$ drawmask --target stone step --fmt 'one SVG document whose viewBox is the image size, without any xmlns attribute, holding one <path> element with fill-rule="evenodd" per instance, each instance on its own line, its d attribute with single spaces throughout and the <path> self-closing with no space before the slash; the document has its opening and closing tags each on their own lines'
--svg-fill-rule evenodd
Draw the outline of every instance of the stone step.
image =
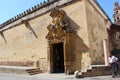
<svg viewBox="0 0 120 80">
<path fill-rule="evenodd" d="M 101 65 L 91 65 L 91 69 L 87 69 L 86 71 L 82 72 L 81 72 L 75 77 L 79 78 L 83 77 L 87 77 L 100 76 L 110 75 L 111 74 L 110 71 L 110 67 L 109 66 Z"/>
<path fill-rule="evenodd" d="M 35 67 L 29 67 L 15 66 L 0 66 L 0 73 L 7 73 L 16 74 L 29 75 L 33 75 L 36 74 L 41 73 L 43 72 L 39 69 Z"/>
<path fill-rule="evenodd" d="M 31 69 L 25 70 L 31 75 L 42 73 L 42 72 L 43 71 L 38 68 L 34 69 Z"/>
</svg>

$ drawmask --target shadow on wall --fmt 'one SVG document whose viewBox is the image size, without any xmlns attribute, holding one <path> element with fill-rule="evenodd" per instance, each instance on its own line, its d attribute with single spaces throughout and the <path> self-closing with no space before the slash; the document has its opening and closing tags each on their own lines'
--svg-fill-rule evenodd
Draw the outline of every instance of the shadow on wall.
<svg viewBox="0 0 120 80">
<path fill-rule="evenodd" d="M 38 36 L 37 35 L 30 24 L 28 23 L 30 22 L 25 22 L 25 27 L 31 31 L 32 31 L 32 32 L 37 39 L 38 39 Z M 1 37 L 3 38 L 6 44 L 7 44 L 7 41 L 4 35 L 3 31 L 1 32 L 0 33 Z"/>
<path fill-rule="evenodd" d="M 69 24 L 68 25 L 70 28 L 70 33 L 74 33 L 74 37 L 76 45 L 76 47 L 80 50 L 82 50 L 79 52 L 83 51 L 81 52 L 85 52 L 84 53 L 89 51 L 89 50 L 88 46 L 83 42 L 86 40 L 84 40 L 79 36 L 82 35 L 86 36 L 84 35 L 88 33 L 83 33 L 79 35 L 78 32 L 79 30 L 80 32 L 82 28 L 74 21 L 69 17 L 67 15 L 67 17 L 69 21 L 68 22 Z"/>
<path fill-rule="evenodd" d="M 35 37 L 38 39 L 38 36 L 37 35 L 30 24 L 28 23 L 30 22 L 25 22 L 25 27 L 32 31 Z"/>
<path fill-rule="evenodd" d="M 67 21 L 64 23 L 68 23 L 67 26 L 66 30 L 67 29 L 69 29 L 65 31 L 71 33 L 70 38 L 70 47 L 71 45 L 70 51 L 72 52 L 71 55 L 72 55 L 71 58 L 74 59 L 76 67 L 76 70 L 81 70 L 82 65 L 83 66 L 87 66 L 90 64 L 87 64 L 87 60 L 86 62 L 82 62 L 82 61 L 86 61 L 82 59 L 85 57 L 81 57 L 84 55 L 86 55 L 85 58 L 86 60 L 88 57 L 91 57 L 86 53 L 89 53 L 89 49 L 88 46 L 84 43 L 85 39 L 84 41 L 80 36 L 80 35 L 84 35 L 84 37 L 86 33 L 78 34 L 78 31 L 81 31 L 82 28 L 74 21 L 69 17 L 67 15 L 66 19 L 68 19 L 64 21 Z"/>
<path fill-rule="evenodd" d="M 7 45 L 7 43 L 6 39 L 3 33 L 2 31 L 0 34 L 1 36 L 4 40 Z"/>
</svg>

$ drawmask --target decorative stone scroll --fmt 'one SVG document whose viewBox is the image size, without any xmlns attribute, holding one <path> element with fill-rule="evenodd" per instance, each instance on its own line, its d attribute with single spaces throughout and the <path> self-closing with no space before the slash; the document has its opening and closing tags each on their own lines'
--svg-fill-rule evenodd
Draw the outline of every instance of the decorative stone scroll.
<svg viewBox="0 0 120 80">
<path fill-rule="evenodd" d="M 47 27 L 48 31 L 49 31 L 46 37 L 49 41 L 56 42 L 62 41 L 64 39 L 66 30 L 66 26 L 64 25 L 66 25 L 64 21 L 65 17 L 65 12 L 64 11 L 57 8 L 55 8 L 51 11 L 50 16 L 52 17 L 52 21 Z"/>
</svg>

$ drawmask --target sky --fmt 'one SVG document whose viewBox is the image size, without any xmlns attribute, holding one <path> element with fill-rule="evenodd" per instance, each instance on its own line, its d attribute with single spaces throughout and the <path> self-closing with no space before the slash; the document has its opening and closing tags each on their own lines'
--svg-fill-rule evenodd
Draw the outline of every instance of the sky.
<svg viewBox="0 0 120 80">
<path fill-rule="evenodd" d="M 120 0 L 96 0 L 98 1 L 100 5 L 109 17 L 110 18 L 112 22 L 114 22 L 113 17 L 113 12 L 114 6 L 114 2 L 118 2 L 118 3 L 120 7 Z"/>
<path fill-rule="evenodd" d="M 10 19 L 14 17 L 15 16 L 16 16 L 21 13 L 22 13 L 28 9 L 38 4 L 41 4 L 39 3 L 45 1 L 43 0 L 0 0 L 0 24 L 1 24 Z"/>
<path fill-rule="evenodd" d="M 0 24 L 1 24 L 15 16 L 21 13 L 34 6 L 34 5 L 41 4 L 39 3 L 47 0 L 0 0 Z M 97 0 L 103 9 L 107 14 L 110 18 L 112 22 L 113 20 L 112 16 L 113 14 L 114 2 L 117 1 L 119 4 L 120 6 L 120 0 L 101 0 Z"/>
</svg>

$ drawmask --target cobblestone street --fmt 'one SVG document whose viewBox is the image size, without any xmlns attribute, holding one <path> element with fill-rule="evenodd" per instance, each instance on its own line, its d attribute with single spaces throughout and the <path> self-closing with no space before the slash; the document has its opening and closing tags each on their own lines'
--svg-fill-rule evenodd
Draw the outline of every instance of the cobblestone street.
<svg viewBox="0 0 120 80">
<path fill-rule="evenodd" d="M 65 74 L 50 74 L 46 73 L 34 75 L 33 76 L 25 75 L 20 75 L 12 74 L 0 73 L 0 80 L 120 80 L 120 76 L 116 77 L 118 78 L 113 78 L 110 76 L 102 76 L 92 77 L 88 77 L 77 79 L 73 76 L 75 75 L 70 75 L 66 76 Z"/>
</svg>

